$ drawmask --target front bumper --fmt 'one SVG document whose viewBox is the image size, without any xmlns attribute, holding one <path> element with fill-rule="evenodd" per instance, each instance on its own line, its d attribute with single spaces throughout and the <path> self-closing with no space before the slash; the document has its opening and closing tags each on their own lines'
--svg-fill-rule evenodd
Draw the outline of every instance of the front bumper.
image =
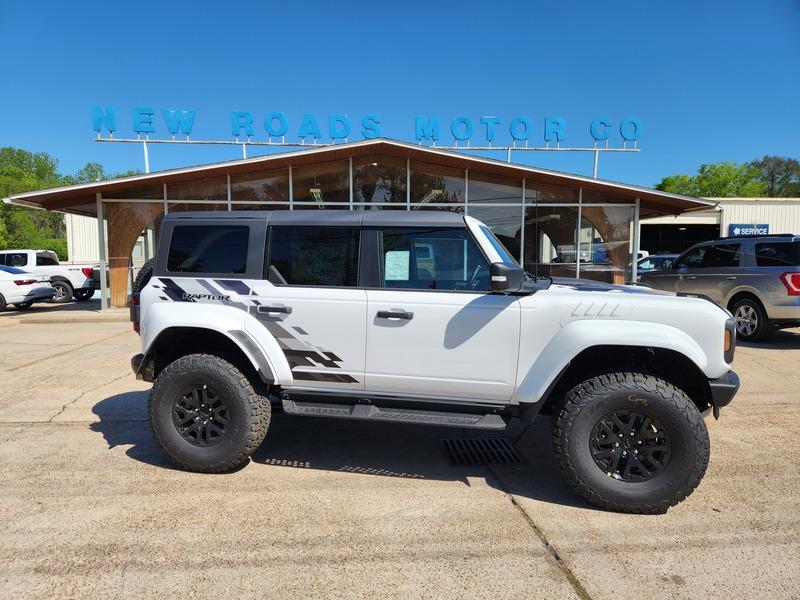
<svg viewBox="0 0 800 600">
<path fill-rule="evenodd" d="M 738 376 L 734 371 L 730 370 L 721 377 L 716 379 L 709 380 L 709 385 L 711 393 L 713 414 L 716 420 L 719 418 L 720 408 L 727 406 L 732 400 L 738 390 L 740 385 L 740 381 Z"/>
</svg>

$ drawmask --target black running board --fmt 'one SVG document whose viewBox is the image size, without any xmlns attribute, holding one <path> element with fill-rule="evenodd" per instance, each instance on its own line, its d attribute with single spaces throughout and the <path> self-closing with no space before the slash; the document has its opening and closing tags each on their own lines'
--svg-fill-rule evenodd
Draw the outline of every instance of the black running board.
<svg viewBox="0 0 800 600">
<path fill-rule="evenodd" d="M 282 403 L 284 412 L 288 414 L 307 416 L 338 418 L 444 426 L 498 431 L 506 429 L 506 424 L 499 414 L 474 414 L 387 407 L 381 407 L 370 404 L 341 404 L 298 402 L 291 399 L 283 398 Z"/>
</svg>

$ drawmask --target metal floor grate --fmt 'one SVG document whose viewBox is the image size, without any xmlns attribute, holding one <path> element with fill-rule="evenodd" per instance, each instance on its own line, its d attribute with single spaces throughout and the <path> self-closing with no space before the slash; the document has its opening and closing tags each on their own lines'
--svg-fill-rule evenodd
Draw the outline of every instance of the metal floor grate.
<svg viewBox="0 0 800 600">
<path fill-rule="evenodd" d="M 468 466 L 498 464 L 520 464 L 524 462 L 521 456 L 507 438 L 493 437 L 480 438 L 444 439 L 442 443 L 445 453 L 452 465 Z"/>
</svg>

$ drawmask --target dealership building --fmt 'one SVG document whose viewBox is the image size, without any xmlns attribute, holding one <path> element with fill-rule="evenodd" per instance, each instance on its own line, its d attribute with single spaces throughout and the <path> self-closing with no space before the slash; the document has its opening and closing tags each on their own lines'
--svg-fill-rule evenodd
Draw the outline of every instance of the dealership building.
<svg viewBox="0 0 800 600">
<path fill-rule="evenodd" d="M 295 151 L 18 194 L 5 200 L 13 204 L 67 213 L 70 260 L 96 260 L 108 268 L 108 282 L 103 276 L 103 306 L 126 307 L 133 269 L 153 254 L 160 217 L 169 212 L 186 211 L 362 209 L 369 210 L 449 210 L 469 215 L 487 223 L 527 270 L 540 275 L 588 278 L 617 284 L 635 279 L 635 257 L 641 245 L 640 220 L 642 235 L 665 235 L 669 228 L 691 227 L 718 214 L 720 203 L 631 185 L 505 162 L 428 146 L 378 138 L 356 142 L 305 148 Z"/>
</svg>

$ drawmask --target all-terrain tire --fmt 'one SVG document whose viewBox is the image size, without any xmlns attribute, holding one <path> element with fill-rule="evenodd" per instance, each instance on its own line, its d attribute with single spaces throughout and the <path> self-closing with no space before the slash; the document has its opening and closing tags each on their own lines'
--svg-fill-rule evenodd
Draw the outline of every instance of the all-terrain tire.
<svg viewBox="0 0 800 600">
<path fill-rule="evenodd" d="M 140 293 L 141 291 L 147 284 L 151 278 L 154 270 L 155 259 L 150 259 L 143 264 L 138 273 L 132 285 L 132 293 Z"/>
<path fill-rule="evenodd" d="M 187 470 L 208 473 L 222 473 L 234 469 L 247 461 L 264 439 L 270 423 L 271 407 L 268 399 L 256 393 L 247 377 L 232 364 L 218 357 L 204 354 L 192 354 L 180 358 L 168 365 L 158 376 L 148 398 L 148 412 L 151 429 L 159 444 L 177 466 Z M 224 433 L 210 445 L 198 445 L 189 441 L 181 432 L 173 417 L 177 402 L 184 398 L 185 391 L 196 386 L 208 386 L 225 403 L 228 422 Z"/>
<path fill-rule="evenodd" d="M 54 289 L 54 295 L 51 302 L 59 304 L 67 303 L 71 301 L 73 297 L 73 289 L 72 285 L 65 281 L 55 281 L 51 284 Z"/>
<path fill-rule="evenodd" d="M 617 372 L 597 376 L 583 381 L 567 392 L 555 416 L 553 438 L 555 457 L 563 477 L 573 490 L 590 502 L 607 509 L 626 513 L 658 514 L 679 503 L 692 493 L 704 475 L 709 461 L 710 445 L 707 429 L 697 407 L 682 390 L 655 376 L 634 372 Z M 603 470 L 593 455 L 593 437 L 597 431 L 603 431 L 602 436 L 607 436 L 600 424 L 619 415 L 644 415 L 659 423 L 660 429 L 652 429 L 666 434 L 671 452 L 663 465 L 648 478 L 641 480 L 619 478 L 619 474 Z M 627 461 L 638 460 L 639 456 L 622 459 Z"/>
<path fill-rule="evenodd" d="M 772 324 L 769 320 L 765 310 L 762 305 L 757 299 L 750 297 L 744 297 L 736 302 L 731 308 L 731 312 L 736 320 L 737 338 L 741 341 L 752 342 L 756 342 L 764 340 L 774 332 L 774 328 Z"/>
</svg>

